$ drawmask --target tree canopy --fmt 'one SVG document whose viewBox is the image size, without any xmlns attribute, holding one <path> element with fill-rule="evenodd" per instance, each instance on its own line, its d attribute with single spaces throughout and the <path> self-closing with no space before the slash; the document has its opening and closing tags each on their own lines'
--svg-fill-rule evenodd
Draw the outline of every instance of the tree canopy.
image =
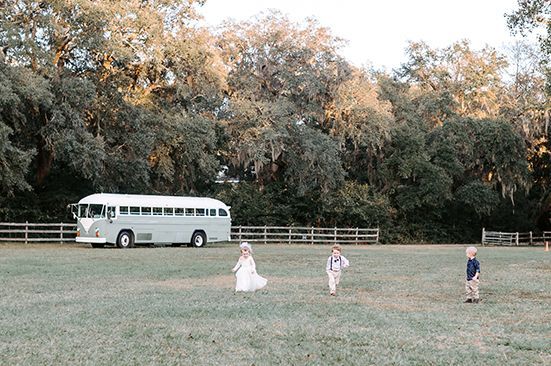
<svg viewBox="0 0 551 366">
<path fill-rule="evenodd" d="M 204 29 L 198 21 L 204 0 L 98 1 L 88 0 L 8 0 L 0 3 L 0 218 L 5 221 L 66 220 L 65 205 L 93 192 L 204 195 L 219 197 L 232 207 L 233 224 L 381 227 L 388 241 L 414 241 L 453 242 L 477 240 L 483 226 L 507 230 L 551 230 L 551 149 L 549 141 L 549 6 L 547 1 L 519 2 L 519 9 L 507 16 L 511 30 L 524 34 L 536 28 L 545 28 L 537 46 L 519 42 L 506 55 L 489 46 L 477 51 L 465 40 L 437 50 L 421 42 L 410 42 L 401 68 L 390 72 L 354 66 L 339 54 L 344 42 L 313 19 L 299 24 L 274 10 L 243 22 L 230 21 L 215 29 Z"/>
</svg>

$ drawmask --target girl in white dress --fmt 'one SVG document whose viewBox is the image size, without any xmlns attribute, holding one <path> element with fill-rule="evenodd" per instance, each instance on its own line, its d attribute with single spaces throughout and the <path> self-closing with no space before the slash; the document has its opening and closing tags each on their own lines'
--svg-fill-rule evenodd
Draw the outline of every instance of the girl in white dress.
<svg viewBox="0 0 551 366">
<path fill-rule="evenodd" d="M 236 284 L 235 291 L 238 292 L 243 291 L 248 292 L 252 292 L 262 288 L 267 285 L 267 280 L 256 273 L 256 268 L 254 260 L 251 254 L 252 250 L 251 246 L 246 242 L 240 243 L 241 256 L 232 271 L 236 273 Z"/>
</svg>

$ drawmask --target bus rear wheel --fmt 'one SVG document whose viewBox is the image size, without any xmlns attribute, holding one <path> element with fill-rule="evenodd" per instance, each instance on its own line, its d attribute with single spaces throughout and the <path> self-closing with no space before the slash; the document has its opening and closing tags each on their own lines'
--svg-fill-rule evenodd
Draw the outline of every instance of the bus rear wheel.
<svg viewBox="0 0 551 366">
<path fill-rule="evenodd" d="M 133 236 L 131 232 L 125 230 L 120 232 L 117 241 L 117 246 L 122 249 L 131 248 L 134 246 Z"/>
<path fill-rule="evenodd" d="M 191 245 L 198 248 L 206 245 L 206 236 L 204 232 L 198 231 L 196 232 L 194 232 L 194 233 L 191 240 Z"/>
</svg>

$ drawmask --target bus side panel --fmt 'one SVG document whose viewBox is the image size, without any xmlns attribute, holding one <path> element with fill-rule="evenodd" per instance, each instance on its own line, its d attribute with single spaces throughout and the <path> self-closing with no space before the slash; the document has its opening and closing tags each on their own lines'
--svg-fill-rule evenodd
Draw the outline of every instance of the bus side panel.
<svg viewBox="0 0 551 366">
<path fill-rule="evenodd" d="M 132 230 L 136 244 L 146 243 L 165 244 L 178 243 L 190 243 L 194 232 L 200 230 L 206 233 L 208 242 L 212 242 L 227 241 L 230 235 L 231 227 L 231 219 L 228 217 L 200 217 L 172 216 L 168 217 L 164 216 L 151 216 L 123 215 L 113 219 L 112 223 L 108 224 L 106 232 L 107 236 L 107 242 L 115 244 L 120 230 Z"/>
<path fill-rule="evenodd" d="M 231 228 L 231 219 L 224 217 L 214 217 L 216 218 L 211 218 L 211 222 L 209 228 L 206 232 L 208 236 L 208 242 L 213 242 L 228 241 L 230 236 Z"/>
<path fill-rule="evenodd" d="M 107 243 L 114 244 L 116 244 L 120 231 L 124 229 L 128 229 L 128 225 L 126 224 L 124 220 L 119 217 L 120 218 L 113 219 L 112 222 L 107 224 L 107 229 L 105 235 Z"/>
</svg>

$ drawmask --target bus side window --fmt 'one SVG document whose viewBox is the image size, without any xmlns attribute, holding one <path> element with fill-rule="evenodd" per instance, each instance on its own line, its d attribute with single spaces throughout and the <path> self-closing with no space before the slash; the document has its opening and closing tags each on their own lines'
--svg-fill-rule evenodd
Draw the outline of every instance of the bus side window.
<svg viewBox="0 0 551 366">
<path fill-rule="evenodd" d="M 130 209 L 130 214 L 133 215 L 140 215 L 140 207 L 131 206 Z"/>
<path fill-rule="evenodd" d="M 164 208 L 164 215 L 167 216 L 173 216 L 174 214 L 174 209 L 172 208 Z"/>
<path fill-rule="evenodd" d="M 227 211 L 223 209 L 219 209 L 219 216 L 228 216 L 228 215 Z"/>
<path fill-rule="evenodd" d="M 196 210 L 196 216 L 205 216 L 205 211 L 207 211 L 203 208 L 199 208 L 197 209 Z"/>
<path fill-rule="evenodd" d="M 121 206 L 119 209 L 120 214 L 123 215 L 128 215 L 129 211 L 129 210 L 128 206 Z"/>
<path fill-rule="evenodd" d="M 163 215 L 163 211 L 162 207 L 154 207 L 153 210 L 153 215 Z"/>
<path fill-rule="evenodd" d="M 186 208 L 185 211 L 185 215 L 188 216 L 193 216 L 195 215 L 194 210 L 193 208 Z"/>
<path fill-rule="evenodd" d="M 210 209 L 209 211 L 209 215 L 212 216 L 216 216 L 216 209 Z"/>
<path fill-rule="evenodd" d="M 141 207 L 141 215 L 151 215 L 151 207 Z"/>
<path fill-rule="evenodd" d="M 108 218 L 116 218 L 116 207 L 112 206 L 108 206 L 107 208 Z"/>
<path fill-rule="evenodd" d="M 182 208 L 176 208 L 175 211 L 175 215 L 178 216 L 184 216 L 184 209 Z"/>
</svg>

